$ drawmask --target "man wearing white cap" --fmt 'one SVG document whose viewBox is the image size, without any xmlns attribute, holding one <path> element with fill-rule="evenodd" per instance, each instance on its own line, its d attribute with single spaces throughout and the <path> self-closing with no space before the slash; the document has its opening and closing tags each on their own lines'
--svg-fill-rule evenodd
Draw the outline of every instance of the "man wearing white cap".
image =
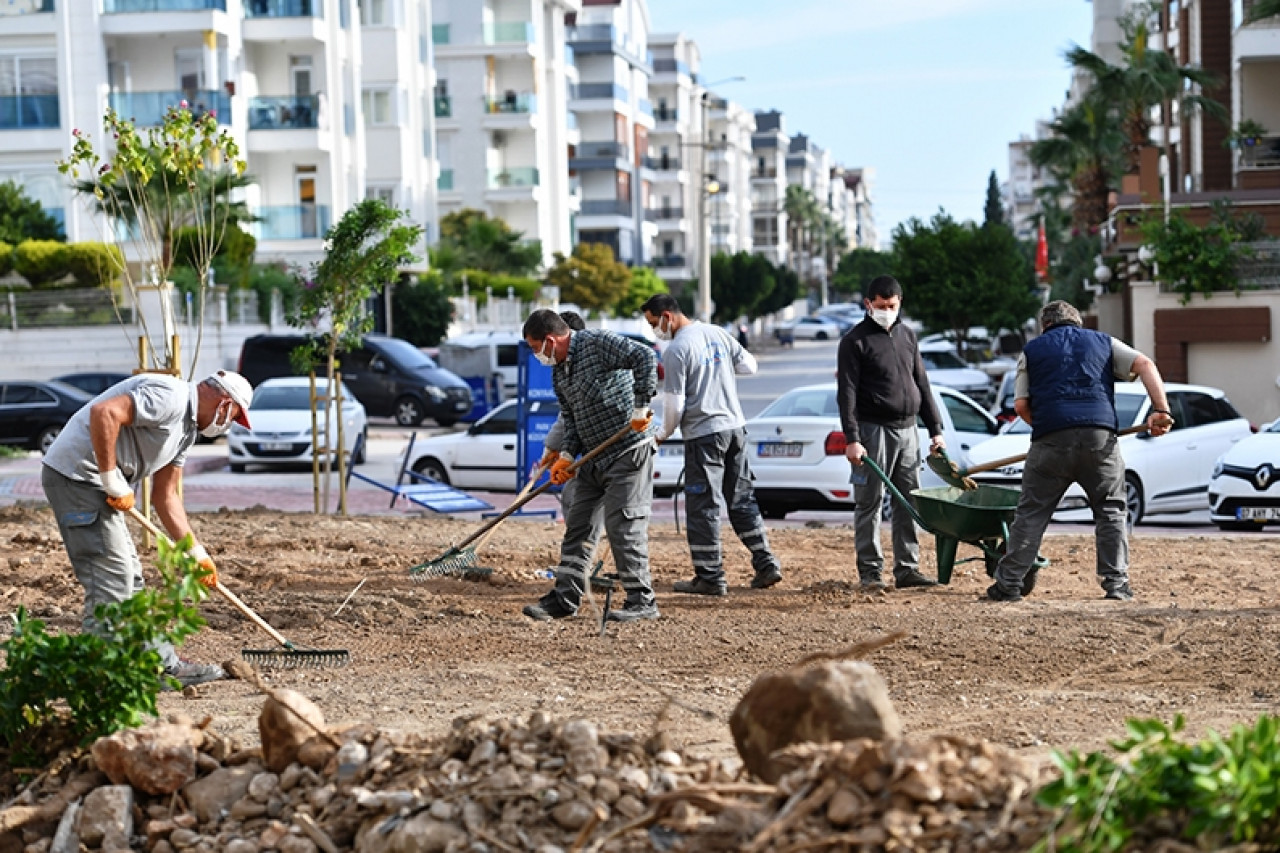
<svg viewBox="0 0 1280 853">
<path fill-rule="evenodd" d="M 154 477 L 153 504 L 162 524 L 176 542 L 192 532 L 179 493 L 182 466 L 198 435 L 213 438 L 225 434 L 233 422 L 249 427 L 247 412 L 252 395 L 251 385 L 239 374 L 221 370 L 194 384 L 165 374 L 139 374 L 114 385 L 85 405 L 71 418 L 43 458 L 42 485 L 54 513 L 73 569 L 85 592 L 84 629 L 91 631 L 103 630 L 92 615 L 97 604 L 124 601 L 143 587 L 142 568 L 124 514 L 134 506 L 134 487 L 146 476 Z M 220 666 L 183 661 L 167 641 L 156 646 L 166 673 L 186 687 L 226 677 Z M 200 581 L 211 588 L 217 583 L 216 566 L 203 545 L 197 543 L 190 552 L 206 573 Z"/>
</svg>

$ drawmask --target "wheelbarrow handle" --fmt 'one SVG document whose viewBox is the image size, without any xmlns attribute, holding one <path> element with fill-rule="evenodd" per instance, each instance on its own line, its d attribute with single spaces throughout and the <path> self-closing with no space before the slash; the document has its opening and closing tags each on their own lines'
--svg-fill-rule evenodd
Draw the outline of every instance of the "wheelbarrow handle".
<svg viewBox="0 0 1280 853">
<path fill-rule="evenodd" d="M 933 532 L 925 522 L 911 502 L 905 497 L 884 472 L 869 456 L 864 455 L 861 464 L 868 466 L 884 484 L 893 495 L 908 511 L 918 525 L 929 532 Z"/>
<path fill-rule="evenodd" d="M 1028 458 L 1029 452 L 995 460 L 965 469 L 960 472 L 961 477 L 994 470 L 1016 463 L 1024 461 Z M 1148 427 L 1144 423 L 1121 430 L 1116 433 L 1118 437 L 1147 431 Z"/>
</svg>

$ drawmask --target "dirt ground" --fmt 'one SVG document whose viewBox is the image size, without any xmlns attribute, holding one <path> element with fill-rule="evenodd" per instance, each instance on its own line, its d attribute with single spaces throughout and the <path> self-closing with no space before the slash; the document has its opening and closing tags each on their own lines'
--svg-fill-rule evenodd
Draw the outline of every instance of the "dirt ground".
<svg viewBox="0 0 1280 853">
<path fill-rule="evenodd" d="M 652 566 L 662 620 L 599 630 L 598 609 L 561 622 L 532 623 L 519 612 L 549 585 L 534 574 L 555 564 L 562 525 L 544 521 L 513 520 L 501 526 L 480 560 L 496 571 L 487 581 L 410 580 L 408 570 L 472 532 L 476 525 L 432 516 L 330 518 L 252 510 L 193 516 L 194 529 L 219 561 L 223 582 L 298 646 L 350 649 L 352 663 L 344 669 L 268 670 L 269 683 L 296 689 L 318 702 L 330 722 L 363 721 L 430 734 L 444 733 L 458 717 L 507 718 L 541 709 L 556 716 L 584 715 L 607 728 L 641 734 L 663 727 L 687 751 L 714 757 L 734 752 L 727 724 L 730 711 L 758 673 L 898 630 L 906 637 L 870 658 L 885 678 L 909 734 L 966 734 L 1041 756 L 1051 747 L 1098 748 L 1120 734 L 1125 717 L 1187 715 L 1190 735 L 1250 720 L 1280 703 L 1280 622 L 1275 605 L 1280 545 L 1272 536 L 1206 537 L 1137 536 L 1132 543 L 1134 602 L 1106 602 L 1094 576 L 1092 531 L 1048 537 L 1042 550 L 1052 561 L 1032 598 L 1014 605 L 978 601 L 988 582 L 980 561 L 958 566 L 951 586 L 866 596 L 857 593 L 851 527 L 775 529 L 770 538 L 784 565 L 785 581 L 770 591 L 750 591 L 747 552 L 733 539 L 725 549 L 731 595 L 715 600 L 673 594 L 670 584 L 691 574 L 686 543 L 671 523 L 654 524 L 651 533 Z M 78 627 L 81 597 L 49 510 L 13 507 L 0 510 L 0 610 L 10 614 L 20 603 L 61 630 Z M 246 683 L 229 681 L 203 686 L 193 698 L 165 693 L 160 709 L 214 717 L 217 730 L 254 742 L 261 697 Z M 271 641 L 217 596 L 202 607 L 209 626 L 186 644 L 182 654 L 197 661 L 227 660 L 244 648 L 271 648 Z M 923 536 L 923 569 L 935 570 L 932 537 Z M 363 585 L 338 614 L 339 606 L 361 581 Z"/>
</svg>

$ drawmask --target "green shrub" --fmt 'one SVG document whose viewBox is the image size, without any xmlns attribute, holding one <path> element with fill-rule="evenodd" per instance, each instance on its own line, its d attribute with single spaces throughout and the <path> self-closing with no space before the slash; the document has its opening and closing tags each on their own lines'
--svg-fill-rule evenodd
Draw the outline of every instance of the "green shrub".
<svg viewBox="0 0 1280 853">
<path fill-rule="evenodd" d="M 83 242 L 66 245 L 66 263 L 75 279 L 77 286 L 88 288 L 108 287 L 117 283 L 124 268 L 124 255 L 118 245 L 97 242 Z"/>
<path fill-rule="evenodd" d="M 13 246 L 0 240 L 0 276 L 6 275 L 12 270 L 13 264 Z"/>
<path fill-rule="evenodd" d="M 216 283 L 234 287 L 245 287 L 250 285 L 252 262 L 256 248 L 256 239 L 233 223 L 227 226 L 216 254 L 211 264 L 215 272 Z M 198 230 L 193 227 L 179 229 L 175 238 L 173 255 L 175 265 L 184 265 L 198 270 L 197 251 Z"/>
<path fill-rule="evenodd" d="M 13 253 L 13 265 L 15 270 L 35 288 L 60 281 L 69 274 L 67 248 L 65 244 L 47 240 L 27 240 L 18 244 Z"/>
<path fill-rule="evenodd" d="M 299 290 L 299 286 L 296 277 L 284 268 L 274 265 L 254 265 L 251 272 L 249 286 L 257 292 L 259 316 L 262 323 L 270 323 L 270 317 L 272 290 L 278 290 L 281 294 L 283 310 L 287 317 L 296 310 Z"/>
<path fill-rule="evenodd" d="M 537 297 L 541 284 L 538 280 L 517 276 L 474 269 L 468 269 L 453 276 L 454 288 L 457 295 L 463 294 L 463 275 L 466 277 L 466 293 L 476 300 L 476 304 L 484 304 L 487 300 L 486 288 L 495 299 L 506 299 L 510 287 L 516 299 L 525 302 L 531 301 Z"/>
</svg>

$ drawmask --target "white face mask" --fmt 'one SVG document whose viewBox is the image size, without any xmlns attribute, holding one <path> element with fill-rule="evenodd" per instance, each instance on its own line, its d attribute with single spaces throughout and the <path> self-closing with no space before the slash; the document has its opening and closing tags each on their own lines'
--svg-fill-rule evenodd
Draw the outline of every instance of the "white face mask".
<svg viewBox="0 0 1280 853">
<path fill-rule="evenodd" d="M 210 424 L 200 431 L 205 438 L 216 438 L 226 434 L 230 429 L 232 424 L 231 407 L 232 403 L 224 400 L 225 407 L 221 405 L 215 410 L 214 417 Z M 219 414 L 224 414 L 223 419 L 219 418 Z"/>
<path fill-rule="evenodd" d="M 557 363 L 554 354 L 554 343 L 549 339 L 544 339 L 544 343 L 538 352 L 534 353 L 535 358 L 543 365 L 547 367 L 554 367 Z M 551 353 L 545 352 L 549 343 L 552 347 Z"/>
<path fill-rule="evenodd" d="M 658 325 L 654 329 L 655 335 L 659 341 L 668 341 L 672 340 L 674 335 L 670 328 L 669 323 L 665 317 L 662 317 Z"/>
<path fill-rule="evenodd" d="M 872 309 L 869 313 L 872 320 L 887 330 L 891 327 L 898 318 L 899 312 L 897 309 Z"/>
</svg>

